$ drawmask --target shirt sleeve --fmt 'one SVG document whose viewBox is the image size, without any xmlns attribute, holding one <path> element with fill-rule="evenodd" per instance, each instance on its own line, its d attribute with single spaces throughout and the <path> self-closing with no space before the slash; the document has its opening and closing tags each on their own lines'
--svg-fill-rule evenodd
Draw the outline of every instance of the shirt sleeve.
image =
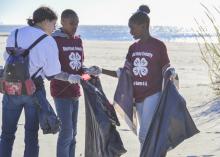
<svg viewBox="0 0 220 157">
<path fill-rule="evenodd" d="M 161 56 L 160 54 L 161 58 L 160 56 L 161 62 L 161 68 L 163 69 L 168 66 L 169 66 L 170 62 L 167 52 L 167 49 L 164 43 L 163 45 L 162 43 L 161 48 Z"/>
<path fill-rule="evenodd" d="M 10 35 L 8 37 L 6 43 L 6 47 L 14 47 L 15 43 L 15 31 L 16 30 L 12 31 Z M 6 48 L 3 54 L 3 57 L 5 61 L 6 61 L 9 56 L 8 52 L 7 54 Z"/>
<path fill-rule="evenodd" d="M 126 56 L 126 59 L 124 64 L 124 68 L 131 69 L 132 63 L 131 54 L 132 56 L 131 52 L 132 54 L 132 48 L 130 45 L 128 52 Z"/>
<path fill-rule="evenodd" d="M 47 46 L 44 51 L 45 51 L 46 62 L 43 67 L 43 71 L 46 76 L 49 77 L 57 74 L 61 72 L 61 66 L 59 60 L 59 53 L 57 45 L 55 41 L 52 37 L 48 37 L 49 39 L 49 44 L 48 42 Z"/>
<path fill-rule="evenodd" d="M 128 52 L 126 56 L 126 61 L 130 62 L 131 64 L 131 59 L 132 47 L 130 46 L 128 50 Z"/>
<path fill-rule="evenodd" d="M 79 40 L 80 44 L 81 48 L 82 46 L 82 62 L 84 62 L 85 57 L 84 52 L 83 43 L 81 38 L 79 38 L 80 42 Z"/>
<path fill-rule="evenodd" d="M 81 38 L 79 38 L 79 44 L 82 49 L 82 55 L 81 53 L 82 57 L 82 66 L 79 72 L 81 76 L 83 73 L 84 73 L 87 68 L 84 64 L 85 56 L 84 52 L 83 43 Z"/>
</svg>

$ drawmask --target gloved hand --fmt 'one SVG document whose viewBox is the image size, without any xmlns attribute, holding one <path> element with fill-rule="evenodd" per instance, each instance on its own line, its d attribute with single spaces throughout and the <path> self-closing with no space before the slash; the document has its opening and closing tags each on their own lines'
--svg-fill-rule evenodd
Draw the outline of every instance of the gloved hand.
<svg viewBox="0 0 220 157">
<path fill-rule="evenodd" d="M 174 68 L 169 68 L 171 72 L 170 80 L 173 81 L 177 78 L 175 77 L 178 77 L 176 72 Z"/>
<path fill-rule="evenodd" d="M 92 66 L 88 68 L 85 72 L 90 75 L 97 76 L 98 76 L 102 73 L 102 69 L 100 67 L 96 66 Z"/>
<path fill-rule="evenodd" d="M 167 69 L 170 69 L 171 73 L 170 80 L 173 81 L 173 82 L 177 89 L 179 89 L 179 79 L 178 75 L 175 70 L 174 68 L 171 67 Z"/>
<path fill-rule="evenodd" d="M 77 75 L 71 74 L 70 74 L 68 78 L 68 82 L 72 84 L 80 83 L 81 77 L 80 75 L 76 74 Z"/>
<path fill-rule="evenodd" d="M 122 68 L 118 68 L 116 71 L 117 77 L 119 78 L 121 74 Z"/>
<path fill-rule="evenodd" d="M 175 73 L 171 75 L 170 80 L 173 81 L 173 82 L 177 89 L 179 89 L 179 78 L 177 73 Z"/>
</svg>

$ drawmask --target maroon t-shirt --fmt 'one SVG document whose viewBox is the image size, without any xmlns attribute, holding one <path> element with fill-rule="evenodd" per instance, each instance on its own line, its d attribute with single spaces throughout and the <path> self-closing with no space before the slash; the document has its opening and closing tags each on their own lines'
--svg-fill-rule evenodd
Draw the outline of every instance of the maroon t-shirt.
<svg viewBox="0 0 220 157">
<path fill-rule="evenodd" d="M 59 58 L 61 66 L 61 70 L 70 74 L 77 74 L 81 75 L 82 73 L 82 67 L 84 59 L 84 54 L 83 50 L 82 41 L 79 37 L 66 38 L 57 36 L 58 37 L 54 37 L 58 46 L 59 52 Z M 50 89 L 52 97 L 61 98 L 73 98 L 78 97 L 81 95 L 80 90 L 80 86 L 77 84 L 70 84 L 70 83 L 66 81 L 62 81 L 53 79 L 50 84 Z"/>
<path fill-rule="evenodd" d="M 161 41 L 152 37 L 150 37 L 147 41 L 143 42 L 144 41 L 140 41 L 136 42 L 129 47 L 129 50 L 126 59 L 132 66 L 132 70 L 134 78 L 133 81 L 134 94 L 135 102 L 141 102 L 147 97 L 156 93 L 157 92 L 161 91 L 162 85 L 162 68 L 170 62 L 167 54 L 167 50 L 165 44 Z"/>
</svg>

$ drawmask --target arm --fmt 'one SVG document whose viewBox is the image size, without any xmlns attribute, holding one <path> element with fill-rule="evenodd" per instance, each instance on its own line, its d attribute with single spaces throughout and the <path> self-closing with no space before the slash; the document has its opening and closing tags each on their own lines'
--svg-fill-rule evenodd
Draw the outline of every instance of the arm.
<svg viewBox="0 0 220 157">
<path fill-rule="evenodd" d="M 55 79 L 63 81 L 68 81 L 69 75 L 69 74 L 65 72 L 62 72 L 58 74 L 53 77 L 53 79 Z"/>
<path fill-rule="evenodd" d="M 6 43 L 6 48 L 9 47 L 14 47 L 15 43 L 15 31 L 16 30 L 12 31 L 10 35 L 8 37 Z M 9 56 L 9 55 L 6 50 L 5 50 L 3 54 L 3 57 L 5 61 L 6 61 Z"/>
<path fill-rule="evenodd" d="M 122 68 L 118 68 L 118 70 L 114 71 L 101 68 L 97 66 L 91 66 L 91 67 L 86 69 L 85 73 L 90 74 L 88 75 L 99 76 L 100 74 L 104 74 L 110 76 L 119 78 L 121 73 Z"/>
<path fill-rule="evenodd" d="M 55 79 L 63 81 L 68 81 L 68 79 L 70 75 L 68 73 L 62 72 L 60 73 L 59 73 L 55 75 L 49 76 L 45 76 L 47 80 L 52 81 L 50 80 Z"/>
<path fill-rule="evenodd" d="M 171 67 L 170 63 L 165 64 L 162 68 L 162 75 L 164 76 L 165 71 L 170 67 Z"/>
<path fill-rule="evenodd" d="M 161 65 L 162 75 L 164 76 L 165 71 L 170 67 L 170 61 L 168 56 L 167 49 L 164 43 L 163 42 L 161 46 L 160 49 L 161 47 L 160 61 Z"/>
<path fill-rule="evenodd" d="M 105 69 L 102 69 L 102 74 L 108 75 L 114 77 L 118 77 L 117 74 L 117 73 L 118 72 Z"/>
<path fill-rule="evenodd" d="M 42 72 L 46 77 L 48 80 L 53 79 L 54 76 L 60 73 L 61 73 L 61 65 L 59 59 L 59 51 L 56 42 L 52 37 L 49 36 L 45 38 L 41 44 L 45 47 L 41 49 L 41 55 L 45 57 L 42 57 L 43 63 L 42 68 Z"/>
<path fill-rule="evenodd" d="M 76 75 L 72 74 L 69 74 L 65 72 L 62 72 L 58 74 L 53 77 L 53 79 L 61 80 L 62 81 L 66 81 L 72 84 L 80 83 L 81 79 L 81 76 L 77 74 Z"/>
</svg>

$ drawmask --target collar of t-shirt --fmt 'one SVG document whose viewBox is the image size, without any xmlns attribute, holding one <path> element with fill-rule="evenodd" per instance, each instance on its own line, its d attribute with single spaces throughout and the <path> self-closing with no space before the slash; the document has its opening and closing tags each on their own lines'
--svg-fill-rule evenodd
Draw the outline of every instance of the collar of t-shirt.
<svg viewBox="0 0 220 157">
<path fill-rule="evenodd" d="M 60 28 L 58 29 L 52 33 L 53 38 L 54 37 L 56 37 L 69 38 L 67 39 L 71 38 L 69 35 L 64 32 L 62 28 Z M 75 38 L 74 34 L 72 37 L 73 38 Z"/>
</svg>

